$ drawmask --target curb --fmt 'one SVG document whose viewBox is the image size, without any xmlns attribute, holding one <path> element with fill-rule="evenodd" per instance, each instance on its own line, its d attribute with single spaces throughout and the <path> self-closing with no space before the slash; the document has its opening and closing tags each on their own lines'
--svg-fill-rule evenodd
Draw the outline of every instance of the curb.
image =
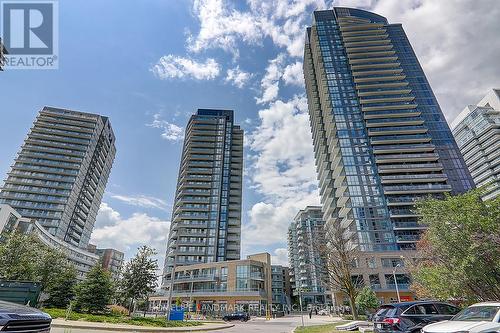
<svg viewBox="0 0 500 333">
<path fill-rule="evenodd" d="M 91 331 L 98 330 L 104 331 L 125 332 L 140 332 L 147 333 L 170 332 L 200 332 L 218 330 L 230 328 L 234 326 L 234 324 L 222 325 L 215 325 L 211 326 L 205 325 L 197 326 L 175 327 L 166 328 L 158 327 L 136 326 L 138 327 L 126 327 L 117 325 L 115 326 L 109 326 L 114 324 L 108 324 L 108 326 L 93 326 L 87 324 L 83 324 L 63 322 L 52 322 L 51 327 L 56 328 L 67 328 L 82 329 Z M 91 324 L 91 322 L 85 322 Z"/>
</svg>

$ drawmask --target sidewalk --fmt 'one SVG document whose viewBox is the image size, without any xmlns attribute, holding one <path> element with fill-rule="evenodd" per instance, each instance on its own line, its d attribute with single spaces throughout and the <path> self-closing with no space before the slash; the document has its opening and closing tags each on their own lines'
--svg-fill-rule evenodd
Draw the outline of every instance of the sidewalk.
<svg viewBox="0 0 500 333">
<path fill-rule="evenodd" d="M 146 333 L 169 332 L 196 332 L 218 330 L 229 328 L 233 327 L 235 325 L 222 323 L 221 324 L 211 323 L 207 323 L 200 326 L 172 327 L 167 328 L 129 325 L 123 324 L 114 324 L 93 322 L 77 321 L 67 321 L 60 319 L 54 319 L 52 322 L 52 327 L 57 328 L 69 328 L 89 330 L 89 331 L 96 330 L 102 330 L 120 332 L 141 332 Z"/>
</svg>

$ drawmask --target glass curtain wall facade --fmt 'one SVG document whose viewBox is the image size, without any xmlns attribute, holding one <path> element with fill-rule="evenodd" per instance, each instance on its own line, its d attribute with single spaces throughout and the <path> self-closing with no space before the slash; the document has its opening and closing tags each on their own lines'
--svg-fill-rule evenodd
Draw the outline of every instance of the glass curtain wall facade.
<svg viewBox="0 0 500 333">
<path fill-rule="evenodd" d="M 108 118 L 99 115 L 49 107 L 44 107 L 38 115 L 16 159 L 0 192 L 0 202 L 10 205 L 24 217 L 36 220 L 54 236 L 78 247 L 87 248 L 90 237 L 116 152 L 114 135 Z"/>
<path fill-rule="evenodd" d="M 233 110 L 218 110 L 201 109 L 189 119 L 182 155 L 171 227 L 169 235 L 162 285 L 166 286 L 172 278 L 171 273 L 175 266 L 215 262 L 240 259 L 242 174 L 243 160 L 243 130 L 233 122 Z"/>
<path fill-rule="evenodd" d="M 455 138 L 475 183 L 477 187 L 486 187 L 483 199 L 486 200 L 494 198 L 500 195 L 500 89 L 493 89 L 476 105 L 470 105 L 462 112 L 452 124 L 454 134 Z"/>
<path fill-rule="evenodd" d="M 418 217 L 413 210 L 414 200 L 429 195 L 440 197 L 445 193 L 462 193 L 473 187 L 473 182 L 434 95 L 401 25 L 388 23 L 384 17 L 362 10 L 347 8 L 335 8 L 331 10 L 313 12 L 313 26 L 307 29 L 304 61 L 304 72 L 321 198 L 326 226 L 341 224 L 356 232 L 359 249 L 367 252 L 413 250 L 423 227 L 417 223 Z"/>
</svg>

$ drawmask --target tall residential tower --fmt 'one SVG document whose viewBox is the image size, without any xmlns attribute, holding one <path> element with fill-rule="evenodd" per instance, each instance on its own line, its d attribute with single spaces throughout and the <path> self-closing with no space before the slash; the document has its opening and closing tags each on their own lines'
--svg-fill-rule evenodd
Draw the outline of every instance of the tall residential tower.
<svg viewBox="0 0 500 333">
<path fill-rule="evenodd" d="M 191 117 L 187 125 L 180 167 L 164 268 L 163 285 L 166 286 L 172 278 L 171 273 L 175 266 L 215 262 L 240 259 L 241 220 L 243 156 L 243 130 L 234 123 L 233 110 L 199 109 L 197 113 Z"/>
<path fill-rule="evenodd" d="M 391 254 L 397 258 L 401 250 L 413 250 L 424 226 L 417 224 L 418 217 L 413 209 L 415 200 L 429 195 L 440 197 L 445 193 L 457 194 L 471 189 L 474 185 L 460 152 L 429 84 L 401 24 L 389 24 L 386 18 L 364 10 L 337 7 L 332 10 L 314 12 L 312 25 L 307 31 L 304 60 L 304 71 L 316 162 L 326 228 L 340 224 L 350 227 L 357 235 L 358 248 L 370 256 Z M 386 285 L 383 273 L 380 279 L 382 288 Z M 363 271 L 364 279 L 368 280 L 368 271 Z"/>
<path fill-rule="evenodd" d="M 0 192 L 0 203 L 8 204 L 16 210 L 21 216 L 35 220 L 40 224 L 52 235 L 72 245 L 86 249 L 88 244 L 115 155 L 115 138 L 108 118 L 99 115 L 49 107 L 44 107 L 38 115 L 16 159 Z"/>
<path fill-rule="evenodd" d="M 311 304 L 324 304 L 331 303 L 331 293 L 327 290 L 325 282 L 326 276 L 323 268 L 324 263 L 321 258 L 320 248 L 317 244 L 324 244 L 325 241 L 323 228 L 324 224 L 321 207 L 315 206 L 308 206 L 304 209 L 299 211 L 294 220 L 290 225 L 288 231 L 288 245 L 290 268 L 291 285 L 293 292 L 293 296 L 300 297 L 304 306 Z"/>
<path fill-rule="evenodd" d="M 493 89 L 476 105 L 470 105 L 464 109 L 452 124 L 453 133 L 475 183 L 477 187 L 486 186 L 486 192 L 482 199 L 488 200 L 500 195 L 500 89 Z"/>
</svg>

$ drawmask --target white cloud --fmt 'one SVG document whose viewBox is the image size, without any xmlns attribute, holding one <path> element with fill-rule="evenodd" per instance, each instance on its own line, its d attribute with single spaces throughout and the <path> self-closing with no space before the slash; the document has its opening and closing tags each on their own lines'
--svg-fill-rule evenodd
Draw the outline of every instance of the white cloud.
<svg viewBox="0 0 500 333">
<path fill-rule="evenodd" d="M 91 242 L 103 248 L 109 247 L 114 248 L 127 253 L 134 252 L 137 247 L 144 245 L 151 246 L 157 250 L 159 254 L 164 254 L 167 239 L 170 226 L 170 222 L 159 219 L 160 218 L 150 216 L 144 213 L 135 213 L 127 218 L 122 217 L 120 213 L 115 210 L 106 203 L 102 202 L 96 221 L 95 227 L 91 238 Z"/>
<path fill-rule="evenodd" d="M 227 75 L 225 79 L 225 82 L 229 83 L 241 89 L 245 86 L 252 77 L 253 76 L 251 73 L 241 70 L 238 65 L 237 67 L 233 68 L 227 70 Z"/>
<path fill-rule="evenodd" d="M 402 23 L 405 30 L 422 66 L 432 85 L 435 94 L 448 120 L 453 120 L 457 114 L 469 104 L 476 104 L 490 88 L 499 86 L 500 68 L 499 56 L 500 40 L 498 36 L 500 29 L 500 7 L 497 0 L 468 1 L 464 0 L 445 1 L 423 0 L 400 1 L 396 0 L 379 0 L 372 10 L 388 18 L 391 23 Z"/>
<path fill-rule="evenodd" d="M 263 39 L 267 37 L 278 47 L 285 48 L 289 55 L 296 57 L 302 57 L 304 32 L 305 26 L 309 23 L 310 15 L 314 9 L 323 9 L 327 7 L 323 0 L 280 0 L 266 1 L 248 0 L 249 10 L 243 11 L 235 9 L 231 1 L 217 0 L 194 0 L 193 13 L 198 19 L 200 23 L 200 30 L 196 35 L 190 34 L 188 41 L 188 46 L 191 51 L 197 52 L 212 48 L 220 48 L 231 53 L 236 57 L 239 55 L 238 45 L 240 41 L 248 45 L 262 45 Z"/>
<path fill-rule="evenodd" d="M 216 78 L 220 73 L 220 66 L 213 58 L 209 58 L 204 62 L 198 62 L 192 59 L 173 55 L 162 56 L 159 60 L 151 69 L 154 74 L 161 79 L 178 78 L 193 78 L 199 80 L 210 80 Z"/>
<path fill-rule="evenodd" d="M 285 61 L 285 54 L 281 53 L 274 59 L 270 60 L 268 65 L 266 69 L 266 73 L 261 81 L 262 96 L 255 99 L 258 104 L 262 104 L 270 102 L 274 100 L 278 97 L 279 89 L 279 82 L 283 74 L 283 65 Z"/>
<path fill-rule="evenodd" d="M 251 150 L 249 161 L 249 173 L 253 188 L 263 196 L 263 200 L 253 205 L 249 213 L 250 221 L 243 226 L 242 234 L 245 245 L 267 245 L 286 242 L 286 232 L 291 221 L 298 211 L 308 205 L 314 205 L 319 203 L 312 143 L 307 110 L 306 98 L 302 96 L 297 96 L 286 102 L 279 100 L 270 104 L 268 108 L 259 111 L 260 124 L 253 132 L 248 135 L 248 143 Z"/>
<path fill-rule="evenodd" d="M 165 120 L 161 119 L 161 115 L 158 113 L 153 115 L 153 122 L 145 125 L 154 128 L 161 129 L 162 131 L 161 137 L 166 140 L 171 141 L 181 141 L 184 137 L 183 128 L 175 124 L 169 122 Z"/>
<path fill-rule="evenodd" d="M 300 87 L 302 87 L 305 85 L 304 80 L 302 61 L 297 61 L 294 63 L 286 66 L 284 70 L 283 77 L 285 84 L 290 85 L 296 85 Z"/>
<path fill-rule="evenodd" d="M 122 195 L 110 193 L 110 197 L 117 200 L 121 201 L 130 205 L 145 208 L 154 208 L 162 210 L 167 211 L 168 204 L 164 200 L 157 198 L 149 196 L 143 195 L 132 195 L 134 196 L 126 195 Z"/>
<path fill-rule="evenodd" d="M 271 256 L 271 261 L 273 265 L 277 265 L 288 266 L 289 264 L 288 256 L 288 252 L 287 248 L 278 248 L 274 250 L 272 255 Z"/>
</svg>

